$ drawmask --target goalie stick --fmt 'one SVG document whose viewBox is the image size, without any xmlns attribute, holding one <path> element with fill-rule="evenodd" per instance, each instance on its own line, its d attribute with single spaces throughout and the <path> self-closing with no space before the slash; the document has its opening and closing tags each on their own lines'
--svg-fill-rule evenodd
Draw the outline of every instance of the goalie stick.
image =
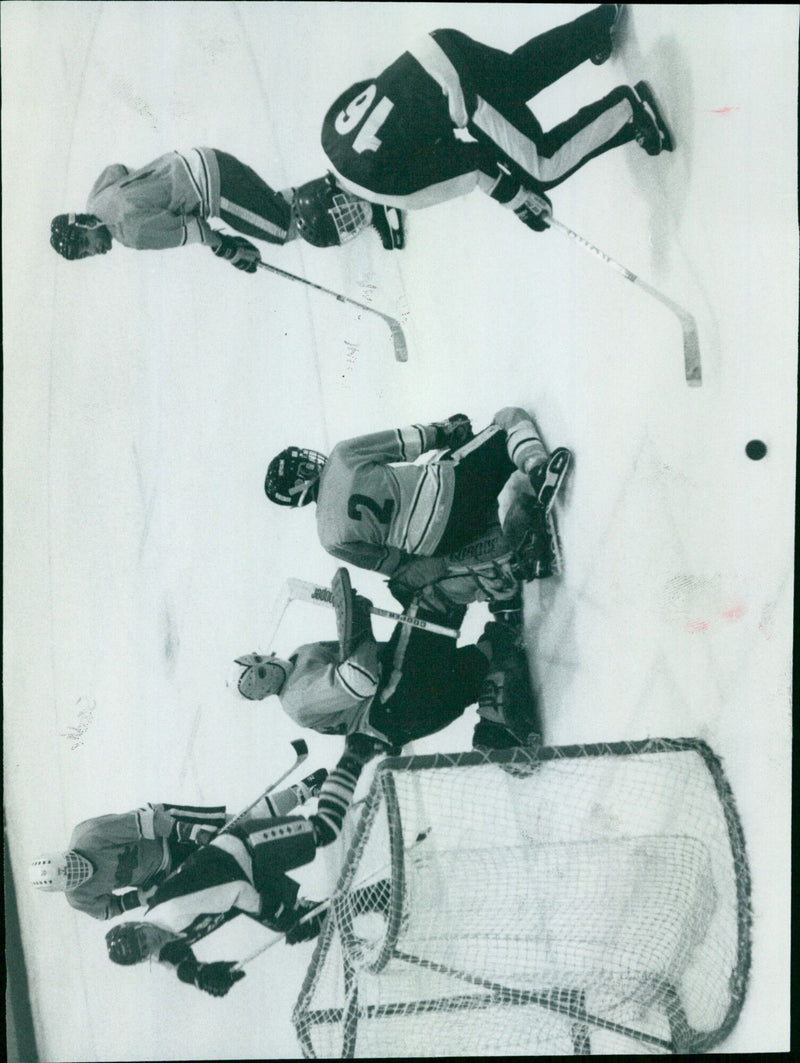
<svg viewBox="0 0 800 1063">
<path fill-rule="evenodd" d="M 302 600 L 325 607 L 333 608 L 332 593 L 330 589 L 304 580 L 289 578 L 287 582 L 290 600 Z M 415 627 L 454 638 L 458 638 L 460 631 L 415 617 L 408 616 L 377 607 L 371 605 L 370 612 L 375 615 L 390 619 L 402 624 Z"/>
<path fill-rule="evenodd" d="M 701 386 L 702 382 L 701 360 L 697 327 L 696 321 L 691 313 L 642 279 L 570 228 L 550 215 L 548 219 L 549 224 L 574 240 L 614 269 L 624 277 L 641 288 L 651 296 L 667 307 L 679 320 L 682 331 L 686 383 L 690 386 Z"/>
<path fill-rule="evenodd" d="M 399 322 L 388 314 L 315 283 L 297 275 L 293 274 L 261 260 L 256 264 L 260 267 L 285 278 L 298 281 L 316 290 L 330 295 L 339 301 L 359 308 L 364 311 L 374 314 L 383 319 L 389 328 L 393 344 L 395 359 L 400 362 L 406 362 L 408 358 L 408 351 L 407 344 L 403 330 Z"/>
</svg>

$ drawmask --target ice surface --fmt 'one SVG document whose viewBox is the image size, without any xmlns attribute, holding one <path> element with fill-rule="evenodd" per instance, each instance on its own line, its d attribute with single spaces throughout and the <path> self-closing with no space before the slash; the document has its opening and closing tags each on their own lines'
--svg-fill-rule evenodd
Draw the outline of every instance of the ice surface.
<svg viewBox="0 0 800 1063">
<path fill-rule="evenodd" d="M 740 1023 L 722 1050 L 768 1051 L 788 1048 L 790 742 L 796 350 L 795 128 L 797 9 L 791 6 L 632 6 L 621 52 L 601 69 L 588 65 L 540 96 L 535 109 L 546 127 L 622 82 L 651 81 L 674 129 L 679 150 L 653 161 L 632 145 L 593 162 L 552 194 L 556 216 L 697 315 L 704 366 L 702 389 L 684 384 L 679 325 L 667 310 L 558 233 L 534 235 L 479 193 L 409 217 L 407 250 L 388 255 L 371 234 L 337 252 L 296 245 L 264 252 L 276 264 L 400 317 L 409 337 L 410 361 L 397 365 L 384 323 L 266 272 L 244 277 L 199 248 L 146 254 L 119 248 L 105 258 L 68 265 L 46 245 L 50 216 L 83 206 L 92 181 L 112 161 L 139 165 L 165 151 L 205 144 L 231 151 L 280 189 L 324 172 L 318 127 L 330 102 L 351 83 L 383 68 L 419 33 L 448 24 L 507 50 L 585 9 L 574 5 L 60 3 L 3 5 L 5 422 L 5 813 L 16 875 L 38 850 L 64 845 L 75 822 L 159 800 L 245 805 L 282 769 L 297 731 L 275 703 L 245 704 L 226 683 L 234 656 L 259 648 L 282 580 L 291 575 L 327 584 L 337 565 L 318 545 L 312 510 L 291 513 L 268 506 L 261 487 L 268 460 L 288 442 L 324 449 L 352 434 L 467 412 L 480 427 L 504 404 L 533 411 L 550 446 L 568 445 L 577 457 L 561 518 L 567 563 L 564 578 L 531 588 L 525 603 L 530 656 L 549 743 L 700 734 L 722 755 L 739 803 L 753 868 L 755 921 L 752 985 Z M 160 968 L 113 970 L 105 956 L 104 927 L 20 883 L 18 897 L 42 1059 L 280 1058 L 299 1054 L 289 1018 L 312 946 L 277 947 L 248 966 L 247 978 L 222 1002 L 197 993 Z M 333 614 L 295 604 L 287 615 L 276 650 L 333 634 Z M 423 750 L 469 747 L 473 711 L 448 730 L 417 745 Z M 334 879 L 337 854 L 326 853 L 303 877 L 305 893 L 321 896 Z M 308 733 L 310 769 L 335 761 L 341 741 Z M 393 608 L 381 579 L 356 572 L 358 590 Z M 213 938 L 204 948 L 241 956 L 254 945 L 252 932 L 236 945 Z M 770 449 L 761 463 L 745 458 L 744 444 L 756 436 Z M 480 606 L 464 626 L 464 640 L 475 638 L 487 616 Z"/>
</svg>

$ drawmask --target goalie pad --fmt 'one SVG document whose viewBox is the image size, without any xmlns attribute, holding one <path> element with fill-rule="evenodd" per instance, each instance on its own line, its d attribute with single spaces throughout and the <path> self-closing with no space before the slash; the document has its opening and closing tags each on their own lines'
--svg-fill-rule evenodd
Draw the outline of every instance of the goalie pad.
<svg viewBox="0 0 800 1063">
<path fill-rule="evenodd" d="M 504 728 L 521 745 L 532 745 L 540 741 L 541 723 L 536 700 L 530 681 L 526 655 L 520 647 L 513 647 L 490 671 L 484 681 L 479 698 L 478 713 L 480 720 L 495 725 L 490 730 L 496 734 L 499 728 Z M 479 733 L 477 728 L 475 740 L 480 744 Z M 507 740 L 502 747 L 514 744 L 511 740 Z M 492 749 L 497 747 L 496 736 L 492 743 Z"/>
<path fill-rule="evenodd" d="M 332 602 L 335 612 L 339 645 L 339 657 L 340 663 L 347 660 L 365 638 L 372 637 L 370 614 L 370 602 L 353 592 L 348 570 L 343 567 L 337 570 L 331 583 Z"/>
</svg>

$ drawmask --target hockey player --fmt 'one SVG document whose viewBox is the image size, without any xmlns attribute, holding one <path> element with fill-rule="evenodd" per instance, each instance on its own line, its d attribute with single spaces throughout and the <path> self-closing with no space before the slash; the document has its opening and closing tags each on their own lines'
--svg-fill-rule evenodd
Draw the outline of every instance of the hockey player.
<svg viewBox="0 0 800 1063">
<path fill-rule="evenodd" d="M 143 808 L 124 814 L 109 814 L 82 822 L 73 830 L 68 850 L 44 854 L 33 861 L 29 870 L 31 884 L 46 892 L 64 892 L 70 906 L 101 920 L 109 919 L 145 904 L 158 885 L 198 847 L 207 843 L 229 820 L 224 806 L 206 807 L 166 804 L 149 804 Z M 327 773 L 323 769 L 310 775 L 297 784 L 277 793 L 263 796 L 253 813 L 262 816 L 285 815 L 318 793 Z"/>
<path fill-rule="evenodd" d="M 238 691 L 251 701 L 277 695 L 284 710 L 298 725 L 328 734 L 367 733 L 396 748 L 445 728 L 477 701 L 479 719 L 472 736 L 475 748 L 498 749 L 525 744 L 540 728 L 526 662 L 516 629 L 505 623 L 489 622 L 477 644 L 458 648 L 454 639 L 414 626 L 398 624 L 388 643 L 377 643 L 371 630 L 369 601 L 353 593 L 346 568 L 341 568 L 331 582 L 339 632 L 339 642 L 319 642 L 301 646 L 286 660 L 254 653 L 236 659 L 243 670 L 238 679 Z"/>
<path fill-rule="evenodd" d="M 235 915 L 245 913 L 275 931 L 285 933 L 290 945 L 318 934 L 323 916 L 296 925 L 319 904 L 298 899 L 299 885 L 286 873 L 311 862 L 319 848 L 329 845 L 338 836 L 363 766 L 380 751 L 380 744 L 363 734 L 352 734 L 346 741 L 344 754 L 320 790 L 317 812 L 309 816 L 251 816 L 195 851 L 151 896 L 143 921 L 116 925 L 106 936 L 109 957 L 117 964 L 130 965 L 151 957 L 176 970 L 178 978 L 215 996 L 223 996 L 245 974 L 232 962 L 198 963 L 190 945 Z"/>
<path fill-rule="evenodd" d="M 318 452 L 292 447 L 281 452 L 268 466 L 264 492 L 276 504 L 298 507 L 316 501 L 318 537 L 325 549 L 339 559 L 390 576 L 389 590 L 405 605 L 420 590 L 427 587 L 425 608 L 447 611 L 447 601 L 461 606 L 475 600 L 518 597 L 519 581 L 550 575 L 553 571 L 552 544 L 545 513 L 569 466 L 570 452 L 561 447 L 548 456 L 535 424 L 524 410 L 512 407 L 500 410 L 487 430 L 473 438 L 469 419 L 461 413 L 446 421 L 375 433 L 340 442 L 327 458 Z M 522 520 L 517 505 L 508 529 L 514 534 L 504 536 L 498 520 L 498 496 L 511 475 L 518 470 L 528 476 L 533 494 Z M 450 459 L 412 465 L 420 455 L 435 448 L 450 448 Z"/>
<path fill-rule="evenodd" d="M 239 232 L 281 246 L 299 235 L 315 246 L 338 246 L 374 225 L 385 248 L 402 247 L 402 222 L 398 212 L 364 202 L 337 187 L 330 175 L 295 188 L 275 192 L 257 173 L 234 157 L 218 149 L 194 148 L 187 152 L 170 152 L 134 171 L 119 163 L 106 167 L 95 182 L 88 199 L 85 214 L 59 214 L 51 223 L 51 246 L 67 260 L 108 253 L 114 240 L 134 249 L 166 249 L 200 242 L 241 270 L 254 274 L 261 257 L 257 248 L 243 236 L 229 235 L 211 227 L 207 219 L 217 217 Z"/>
<path fill-rule="evenodd" d="M 405 209 L 419 209 L 466 194 L 477 187 L 517 215 L 530 229 L 546 230 L 552 206 L 546 194 L 594 157 L 634 140 L 652 156 L 674 149 L 672 139 L 651 91 L 644 81 L 631 88 L 624 84 L 546 133 L 525 103 L 587 59 L 600 64 L 612 54 L 614 32 L 623 5 L 604 4 L 568 23 L 529 40 L 510 54 L 486 46 L 453 29 L 437 29 L 415 43 L 377 77 L 357 83 L 342 94 L 325 114 L 320 141 L 339 184 L 360 198 Z"/>
</svg>

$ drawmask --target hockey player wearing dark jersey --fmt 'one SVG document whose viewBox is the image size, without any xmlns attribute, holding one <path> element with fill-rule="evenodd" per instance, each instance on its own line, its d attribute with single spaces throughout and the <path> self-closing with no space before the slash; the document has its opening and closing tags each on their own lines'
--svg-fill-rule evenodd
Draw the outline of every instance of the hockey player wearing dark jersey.
<svg viewBox="0 0 800 1063">
<path fill-rule="evenodd" d="M 482 44 L 453 29 L 437 29 L 416 42 L 377 77 L 354 84 L 335 101 L 325 116 L 320 140 L 339 184 L 357 196 L 401 209 L 419 209 L 466 194 L 477 187 L 517 215 L 530 229 L 546 230 L 551 206 L 546 194 L 598 155 L 634 140 L 652 156 L 673 149 L 672 138 L 648 85 L 620 86 L 545 133 L 526 102 L 589 58 L 597 64 L 610 57 L 617 21 L 624 5 L 604 4 L 562 26 L 532 38 L 510 54 Z"/>
<path fill-rule="evenodd" d="M 158 803 L 123 814 L 110 814 L 83 821 L 72 832 L 68 850 L 39 855 L 30 865 L 29 874 L 32 885 L 47 892 L 64 892 L 71 907 L 102 920 L 109 919 L 145 904 L 158 885 L 200 845 L 206 844 L 229 820 L 224 806 L 202 807 Z M 277 793 L 263 796 L 255 810 L 261 817 L 284 815 L 317 794 L 326 774 L 318 771 L 291 787 Z"/>
<path fill-rule="evenodd" d="M 396 748 L 439 731 L 461 716 L 468 707 L 478 702 L 478 721 L 472 738 L 475 748 L 506 748 L 526 743 L 540 728 L 525 657 L 515 628 L 505 623 L 489 622 L 478 644 L 458 647 L 455 640 L 412 625 L 398 624 L 388 643 L 377 643 L 371 629 L 369 602 L 351 590 L 346 569 L 339 569 L 332 583 L 333 600 L 339 615 L 344 609 L 353 619 L 346 637 L 339 623 L 340 640 L 302 645 L 287 659 L 253 653 L 236 659 L 243 670 L 238 679 L 238 691 L 249 700 L 260 700 L 276 694 L 285 712 L 300 726 L 328 734 L 367 733 Z"/>
<path fill-rule="evenodd" d="M 239 824 L 213 838 L 208 845 L 199 848 L 152 894 L 143 921 L 122 923 L 106 935 L 109 956 L 115 963 L 129 965 L 151 958 L 175 969 L 179 979 L 216 996 L 223 996 L 245 973 L 232 962 L 199 963 L 190 946 L 232 917 L 243 912 L 274 931 L 285 933 L 289 945 L 317 935 L 323 916 L 300 924 L 319 904 L 298 899 L 299 885 L 286 873 L 311 862 L 319 848 L 329 845 L 337 838 L 364 765 L 381 750 L 380 744 L 364 734 L 353 734 L 347 738 L 344 753 L 320 790 L 317 812 L 309 816 L 248 817 Z"/>
<path fill-rule="evenodd" d="M 519 581 L 552 574 L 551 542 L 544 515 L 546 493 L 557 489 L 550 474 L 557 465 L 559 483 L 569 463 L 569 451 L 561 447 L 548 456 L 535 424 L 524 410 L 512 407 L 498 411 L 488 429 L 473 438 L 469 419 L 461 413 L 446 421 L 374 433 L 340 442 L 329 456 L 293 446 L 281 452 L 268 466 L 264 492 L 275 503 L 295 507 L 316 501 L 318 538 L 325 549 L 340 560 L 390 576 L 389 588 L 404 605 L 419 590 L 427 587 L 425 607 L 447 611 L 447 602 L 463 605 L 471 601 L 514 597 L 519 590 Z M 533 494 L 522 521 L 516 506 L 508 535 L 500 528 L 497 498 L 508 480 L 518 469 L 529 479 Z M 414 463 L 423 453 L 438 448 L 449 448 L 452 454 L 426 464 Z"/>
<path fill-rule="evenodd" d="M 59 214 L 51 223 L 51 246 L 67 260 L 108 253 L 114 240 L 134 249 L 167 249 L 200 242 L 244 272 L 254 273 L 261 258 L 259 250 L 244 236 L 234 236 L 212 228 L 207 219 L 216 217 L 241 233 L 280 246 L 299 236 L 318 247 L 338 246 L 374 225 L 385 247 L 402 247 L 402 223 L 398 211 L 369 204 L 338 188 L 330 175 L 277 193 L 257 173 L 230 154 L 212 148 L 194 148 L 187 152 L 172 151 L 136 170 L 114 163 L 103 170 L 90 192 L 84 214 Z"/>
</svg>

